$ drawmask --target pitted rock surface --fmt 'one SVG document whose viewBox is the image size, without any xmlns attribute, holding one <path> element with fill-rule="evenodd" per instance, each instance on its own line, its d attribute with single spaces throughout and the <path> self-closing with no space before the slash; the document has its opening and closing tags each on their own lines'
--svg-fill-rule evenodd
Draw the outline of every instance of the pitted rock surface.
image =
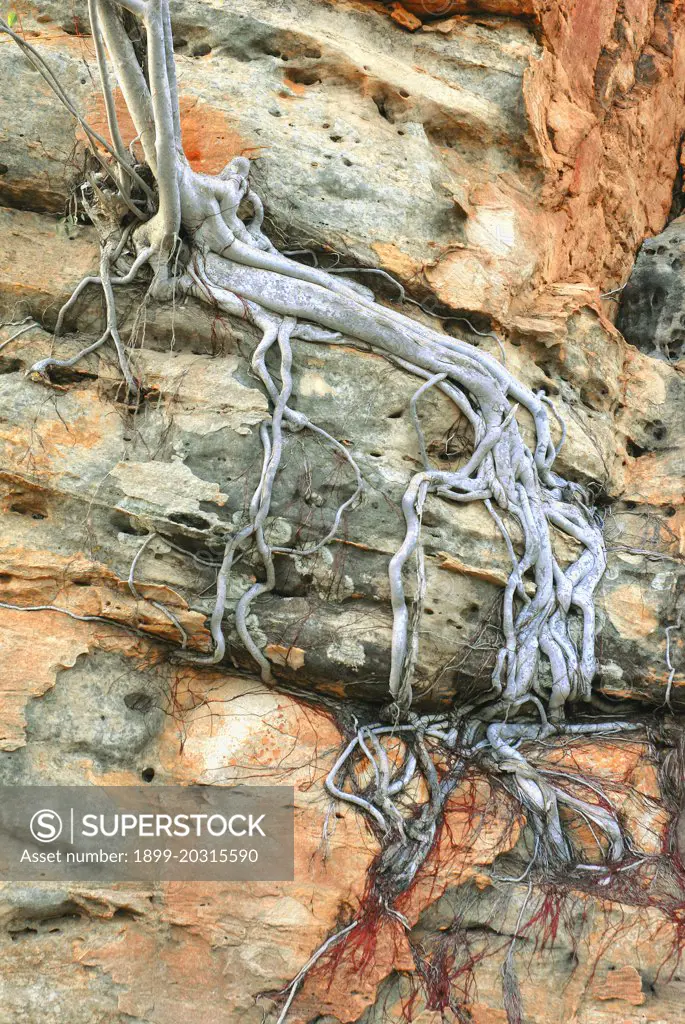
<svg viewBox="0 0 685 1024">
<path fill-rule="evenodd" d="M 685 219 L 680 217 L 670 223 L 662 233 L 645 241 L 638 254 L 634 268 L 621 294 L 617 325 L 626 339 L 647 354 L 675 363 L 685 360 L 685 285 L 683 281 L 683 269 L 685 265 Z"/>
</svg>

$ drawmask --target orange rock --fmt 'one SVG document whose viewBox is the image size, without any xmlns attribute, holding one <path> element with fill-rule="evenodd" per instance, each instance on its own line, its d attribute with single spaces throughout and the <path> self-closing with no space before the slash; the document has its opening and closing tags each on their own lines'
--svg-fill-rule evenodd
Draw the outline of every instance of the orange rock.
<svg viewBox="0 0 685 1024">
<path fill-rule="evenodd" d="M 535 13 L 537 6 L 534 0 L 404 0 L 404 6 L 423 21 L 427 19 L 448 17 L 459 14 L 473 14 L 478 12 L 508 15 L 529 15 Z"/>
<path fill-rule="evenodd" d="M 231 127 L 225 114 L 193 96 L 182 95 L 179 100 L 183 141 L 186 157 L 194 170 L 209 174 L 218 173 L 234 156 L 243 155 L 253 157 L 264 147 L 243 138 Z M 86 117 L 91 126 L 107 140 L 109 136 L 104 101 L 99 91 L 93 95 Z M 117 91 L 115 98 L 118 122 L 124 143 L 128 146 L 137 135 L 121 92 Z M 79 128 L 76 136 L 83 141 L 85 137 Z"/>
<path fill-rule="evenodd" d="M 421 27 L 421 19 L 412 14 L 400 3 L 396 2 L 391 4 L 389 8 L 391 18 L 402 27 L 410 31 L 414 31 Z"/>
<path fill-rule="evenodd" d="M 594 998 L 602 1001 L 613 1000 L 621 1000 L 636 1006 L 642 1005 L 647 1000 L 642 989 L 642 978 L 635 967 L 627 965 L 607 972 L 604 981 L 595 985 L 593 991 Z"/>
<path fill-rule="evenodd" d="M 480 1003 L 471 1004 L 470 1010 L 473 1021 L 473 1024 L 508 1024 L 508 1016 L 504 1010 L 494 1009 L 486 1004 Z"/>
<path fill-rule="evenodd" d="M 638 640 L 648 637 L 658 626 L 656 611 L 658 596 L 648 588 L 633 584 L 628 584 L 615 589 L 611 594 L 606 606 L 606 613 L 621 636 Z"/>
<path fill-rule="evenodd" d="M 102 616 L 122 625 L 147 631 L 153 636 L 176 640 L 179 631 L 153 602 L 168 606 L 188 632 L 191 644 L 206 649 L 209 638 L 202 613 L 189 611 L 185 600 L 167 586 L 140 583 L 135 585 L 140 596 L 138 600 L 131 594 L 127 580 L 121 580 L 111 569 L 80 554 L 69 557 L 61 556 L 53 552 L 11 547 L 7 544 L 0 547 L 0 600 L 22 607 L 42 605 L 53 605 L 84 616 Z M 28 635 L 32 630 L 29 624 L 32 613 L 23 613 Z M 58 612 L 44 612 L 53 619 L 69 619 Z M 78 628 L 76 620 L 69 620 Z"/>
<path fill-rule="evenodd" d="M 78 656 L 87 652 L 90 646 L 90 631 L 88 626 L 48 612 L 21 612 L 0 608 L 0 704 L 2 711 L 0 730 L 0 750 L 11 751 L 25 744 L 25 708 L 30 699 L 41 696 L 54 685 L 59 670 L 74 665 Z"/>
<path fill-rule="evenodd" d="M 251 158 L 258 156 L 265 148 L 257 139 L 246 139 L 232 128 L 224 112 L 208 105 L 191 96 L 180 96 L 181 126 L 185 153 L 193 169 L 202 173 L 213 174 L 217 173 L 235 156 L 242 155 Z"/>
<path fill-rule="evenodd" d="M 300 648 L 293 646 L 290 647 L 278 644 L 270 644 L 265 647 L 265 652 L 268 658 L 275 663 L 289 667 L 295 670 L 302 668 L 305 663 L 305 651 Z"/>
<path fill-rule="evenodd" d="M 90 274 L 97 274 L 98 258 L 92 229 L 79 229 L 78 233 L 63 243 L 63 258 L 56 260 L 51 250 L 57 239 L 58 226 L 54 220 L 31 212 L 1 209 L 3 245 L 0 249 L 0 298 L 12 309 L 18 301 L 23 301 L 42 319 L 52 311 L 54 316 L 62 303 L 81 279 Z"/>
</svg>

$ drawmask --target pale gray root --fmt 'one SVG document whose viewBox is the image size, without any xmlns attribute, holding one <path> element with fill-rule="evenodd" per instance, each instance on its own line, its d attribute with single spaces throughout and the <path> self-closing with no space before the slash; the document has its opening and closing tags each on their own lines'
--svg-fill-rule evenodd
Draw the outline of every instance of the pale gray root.
<svg viewBox="0 0 685 1024">
<path fill-rule="evenodd" d="M 446 715 L 420 716 L 412 715 L 413 722 L 395 725 L 376 724 L 359 728 L 339 757 L 326 780 L 327 791 L 335 798 L 361 808 L 377 826 L 382 847 L 376 878 L 378 891 L 389 906 L 411 883 L 432 847 L 444 803 L 461 779 L 465 765 L 462 759 L 457 760 L 446 777 L 440 782 L 426 742 L 444 743 L 448 750 L 455 747 L 457 736 L 456 728 L 445 734 L 443 727 L 447 725 Z M 398 803 L 418 774 L 427 786 L 429 797 L 418 813 L 409 812 Z M 382 738 L 402 738 L 405 750 L 402 763 L 391 766 Z M 357 753 L 372 766 L 374 779 L 361 789 L 354 771 Z"/>
<path fill-rule="evenodd" d="M 481 419 L 480 437 L 476 434 L 476 448 L 469 462 L 456 473 L 429 471 L 426 477 L 412 481 L 404 502 L 408 536 L 390 568 L 396 626 L 391 673 L 391 693 L 401 707 L 409 706 L 412 682 L 407 677 L 406 614 L 402 573 L 406 557 L 416 549 L 416 502 L 425 500 L 426 485 L 444 498 L 457 502 L 492 499 L 519 521 L 525 540 L 524 554 L 512 575 L 512 585 L 506 594 L 507 642 L 498 659 L 493 684 L 502 690 L 502 707 L 510 706 L 540 685 L 540 651 L 548 659 L 553 715 L 560 714 L 568 697 L 587 697 L 595 668 L 592 594 L 604 569 L 605 559 L 600 527 L 591 516 L 562 496 L 562 481 L 553 475 L 549 465 L 556 449 L 539 440 L 536 460 L 522 443 L 515 420 L 515 406 L 508 406 L 497 380 L 484 381 L 481 367 L 468 366 L 462 375 L 463 358 L 441 354 L 441 361 L 426 357 L 417 346 L 412 362 L 401 354 L 405 366 L 448 375 L 476 398 Z M 579 540 L 585 551 L 573 565 L 564 571 L 556 565 L 551 545 L 550 522 Z M 220 276 L 222 290 L 242 291 L 243 300 L 256 301 L 257 287 L 244 269 Z M 374 342 L 368 321 L 368 310 L 358 308 L 365 300 L 355 298 L 352 310 L 357 337 Z M 546 430 L 544 403 L 512 386 L 518 400 Z M 526 572 L 532 572 L 536 586 L 533 600 L 516 612 L 513 604 Z M 324 317 L 329 300 L 316 318 L 326 326 L 354 333 L 346 318 Z M 568 624 L 569 613 L 575 612 L 581 621 L 581 650 L 578 655 Z M 277 295 L 266 296 L 278 312 L 302 311 L 302 282 L 296 288 L 299 309 L 276 302 Z M 384 335 L 376 345 L 387 351 L 389 343 Z M 330 300 L 338 307 L 343 303 L 338 295 Z M 278 292 L 291 291 L 288 281 Z M 384 310 L 377 317 L 384 320 L 389 311 Z M 492 399 L 489 411 L 485 403 L 488 396 Z M 402 329 L 392 328 L 401 339 Z M 216 272 L 210 285 L 220 278 Z"/>
<path fill-rule="evenodd" d="M 411 721 L 393 725 L 378 723 L 359 727 L 339 756 L 327 778 L 325 787 L 331 796 L 363 810 L 382 843 L 377 875 L 379 889 L 390 902 L 409 887 L 432 847 L 445 802 L 461 780 L 467 764 L 482 762 L 486 769 L 494 769 L 512 781 L 507 787 L 520 802 L 536 838 L 533 861 L 553 870 L 575 866 L 578 858 L 562 825 L 558 810 L 562 804 L 604 835 L 602 854 L 610 864 L 623 860 L 629 845 L 618 819 L 600 788 L 586 784 L 599 800 L 584 801 L 544 777 L 567 778 L 572 784 L 586 785 L 582 780 L 564 773 L 538 771 L 519 749 L 521 743 L 533 744 L 553 737 L 616 734 L 637 730 L 636 724 L 618 721 L 597 723 L 486 723 L 472 717 L 465 719 L 440 715 L 410 715 Z M 429 795 L 421 807 L 406 803 L 408 789 L 420 777 Z M 391 769 L 383 739 L 403 740 L 404 753 Z M 451 767 L 439 778 L 434 763 L 434 754 L 441 750 Z M 362 781 L 371 767 L 373 777 L 367 782 Z"/>
<path fill-rule="evenodd" d="M 604 735 L 633 731 L 640 727 L 633 723 L 616 721 L 596 723 L 544 723 L 540 725 L 529 723 L 492 723 L 487 728 L 488 752 L 498 771 L 511 774 L 516 793 L 527 813 L 528 819 L 540 844 L 539 849 L 548 864 L 556 867 L 573 864 L 575 857 L 559 815 L 559 804 L 564 805 L 579 813 L 591 826 L 595 825 L 603 832 L 607 844 L 603 854 L 609 862 L 616 863 L 623 858 L 627 850 L 625 837 L 619 821 L 601 791 L 594 790 L 600 797 L 601 803 L 584 801 L 546 781 L 543 773 L 536 770 L 518 748 L 521 742 L 534 742 L 547 739 L 555 735 Z"/>
<path fill-rule="evenodd" d="M 0 344 L 0 352 L 12 343 L 19 337 L 32 330 L 41 327 L 38 323 L 34 321 L 32 317 L 27 317 L 23 323 L 27 321 L 32 321 L 21 328 Z M 0 326 L 19 326 L 15 323 L 1 324 Z"/>
<path fill-rule="evenodd" d="M 149 632 L 118 622 L 105 616 L 95 615 L 83 615 L 62 607 L 50 604 L 42 605 L 23 606 L 0 601 L 0 607 L 9 610 L 23 612 L 43 612 L 47 611 L 62 614 L 74 620 L 84 622 L 96 622 L 115 627 L 136 636 L 149 639 Z"/>
<path fill-rule="evenodd" d="M 389 682 L 390 696 L 402 714 L 410 707 L 417 646 L 412 641 L 403 574 L 408 557 L 416 553 L 420 561 L 420 509 L 430 492 L 454 502 L 486 501 L 517 520 L 524 538 L 524 552 L 513 567 L 505 595 L 503 619 L 505 642 L 497 658 L 492 685 L 500 699 L 488 711 L 493 720 L 524 705 L 534 693 L 547 698 L 551 717 L 562 718 L 567 701 L 588 698 L 595 669 L 593 594 L 606 564 L 601 529 L 575 492 L 551 468 L 558 448 L 552 441 L 544 399 L 521 385 L 501 363 L 473 346 L 437 332 L 375 302 L 366 289 L 314 267 L 297 264 L 277 252 L 262 232 L 263 207 L 248 182 L 249 161 L 236 156 L 219 176 L 212 177 L 192 171 L 183 154 L 178 135 L 175 80 L 166 0 L 122 4 L 143 21 L 147 30 L 150 91 L 145 87 L 130 44 L 118 18 L 116 0 L 91 0 L 149 165 L 157 178 L 158 213 L 134 230 L 132 239 L 138 255 L 126 279 L 145 263 L 153 265 L 153 293 L 160 299 L 185 292 L 253 322 L 268 319 L 271 334 L 283 318 L 318 326 L 311 336 L 325 340 L 327 331 L 361 341 L 424 377 L 452 397 L 462 413 L 467 406 L 475 434 L 473 455 L 457 472 L 430 470 L 424 444 L 421 452 L 426 468 L 411 481 L 402 503 L 408 533 L 389 567 L 394 625 Z M 220 577 L 212 631 L 217 662 L 224 655 L 225 643 L 219 636 L 226 598 L 221 578 L 230 570 L 236 546 L 256 545 L 267 577 L 238 605 L 237 630 L 267 679 L 271 677 L 270 665 L 252 642 L 246 622 L 251 600 L 271 588 L 272 554 L 264 538 L 265 502 L 260 503 L 260 526 L 250 525 L 231 542 Z M 135 391 L 113 312 L 110 256 L 101 267 L 100 282 L 107 298 L 108 338 L 114 342 L 129 391 Z M 562 569 L 555 560 L 551 540 L 551 525 L 579 541 L 582 553 L 571 566 Z M 533 419 L 537 439 L 533 452 L 523 443 L 516 419 L 517 408 L 525 409 Z M 180 278 L 171 274 L 169 260 L 183 233 L 191 250 Z M 298 426 L 297 415 L 270 393 L 278 420 Z M 243 200 L 252 204 L 253 218 L 245 224 L 237 214 Z M 524 576 L 532 576 L 533 599 L 521 600 Z M 272 486 L 280 451 L 271 456 L 266 491 Z M 415 400 L 411 410 L 421 439 Z M 571 622 L 577 622 L 578 648 Z"/>
<path fill-rule="evenodd" d="M 666 692 L 664 700 L 664 704 L 669 707 L 671 706 L 671 694 L 676 672 L 676 667 L 672 664 L 671 655 L 671 633 L 680 629 L 682 624 L 682 612 L 680 612 L 677 621 L 673 624 L 665 628 L 666 646 L 666 664 L 669 671 Z"/>
<path fill-rule="evenodd" d="M 526 895 L 522 903 L 512 938 L 501 971 L 504 1009 L 506 1013 L 508 1024 L 524 1024 L 522 996 L 514 959 L 514 951 L 524 913 L 532 892 L 532 881 L 529 881 Z"/>
<path fill-rule="evenodd" d="M 138 590 L 135 584 L 135 573 L 138 561 L 149 544 L 157 535 L 151 532 L 143 541 L 135 555 L 132 561 L 129 573 L 128 582 L 129 589 L 133 597 L 138 601 L 144 599 Z M 181 649 L 187 648 L 188 636 L 187 632 L 173 612 L 160 602 L 154 600 L 150 600 L 150 604 L 162 612 L 177 629 L 181 636 Z"/>
<path fill-rule="evenodd" d="M 294 978 L 281 994 L 288 994 L 285 1002 L 281 1008 L 277 1019 L 276 1024 L 284 1024 L 291 1005 L 300 986 L 311 969 L 327 952 L 341 941 L 356 928 L 359 922 L 355 920 L 326 939 L 316 950 Z"/>
<path fill-rule="evenodd" d="M 64 106 L 79 123 L 89 140 L 93 154 L 106 173 L 113 173 L 100 152 L 100 148 L 104 149 L 118 164 L 115 174 L 126 174 L 137 185 L 150 201 L 154 201 L 154 194 L 147 184 L 138 174 L 127 159 L 118 153 L 116 143 L 112 145 L 91 127 L 82 116 L 39 51 L 11 28 L 4 20 L 0 18 L 0 32 L 6 33 L 20 48 L 31 64 L 40 74 Z M 132 203 L 125 194 L 120 191 L 119 194 L 125 206 L 139 220 L 145 220 L 145 214 Z"/>
<path fill-rule="evenodd" d="M 102 95 L 104 100 L 109 132 L 119 165 L 114 169 L 121 194 L 129 199 L 129 180 L 124 169 L 128 163 L 127 154 L 120 131 L 115 106 L 115 100 L 108 71 L 101 27 L 99 21 L 99 0 L 88 0 L 88 10 L 99 75 Z"/>
</svg>

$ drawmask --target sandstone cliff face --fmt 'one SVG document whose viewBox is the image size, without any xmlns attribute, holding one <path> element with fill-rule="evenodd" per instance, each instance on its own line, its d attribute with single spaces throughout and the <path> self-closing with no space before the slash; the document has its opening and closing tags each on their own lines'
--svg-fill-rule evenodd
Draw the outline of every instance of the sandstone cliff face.
<svg viewBox="0 0 685 1024">
<path fill-rule="evenodd" d="M 152 767 L 155 783 L 228 783 L 245 778 L 296 786 L 296 882 L 231 886 L 6 886 L 0 895 L 0 941 L 7 966 L 0 980 L 0 1021 L 80 1024 L 200 1020 L 255 1022 L 362 893 L 376 845 L 350 807 L 339 808 L 328 850 L 320 842 L 328 803 L 321 782 L 336 759 L 340 736 L 328 716 L 251 680 L 252 660 L 231 635 L 231 661 L 212 672 L 169 666 L 163 641 L 176 641 L 179 630 L 157 606 L 167 604 L 197 650 L 208 650 L 213 561 L 249 498 L 261 460 L 256 426 L 268 408 L 249 368 L 254 335 L 192 301 L 173 309 L 144 301 L 144 289 L 121 292 L 121 316 L 147 399 L 135 416 L 124 400 L 114 357 L 104 348 L 56 378 L 52 388 L 25 377 L 26 369 L 52 350 L 56 312 L 80 278 L 98 268 L 94 230 L 63 215 L 84 166 L 83 135 L 12 43 L 0 36 L 0 500 L 0 601 L 23 607 L 53 605 L 139 629 L 135 636 L 102 621 L 76 621 L 52 611 L 0 610 L 0 774 L 3 782 L 134 784 Z M 271 236 L 283 250 L 315 250 L 326 265 L 384 269 L 403 284 L 409 296 L 443 316 L 468 317 L 483 337 L 455 319 L 446 328 L 496 354 L 499 333 L 508 366 L 529 386 L 547 391 L 567 429 L 560 470 L 588 487 L 604 515 L 609 559 L 598 602 L 599 695 L 646 710 L 661 706 L 670 677 L 675 712 L 685 705 L 683 640 L 674 626 L 685 617 L 682 582 L 685 553 L 682 434 L 685 391 L 678 311 L 684 310 L 678 265 L 671 261 L 656 285 L 668 292 L 668 339 L 652 344 L 640 268 L 659 243 L 646 243 L 629 290 L 636 304 L 614 327 L 617 297 L 602 295 L 626 283 L 643 240 L 662 231 L 678 202 L 680 142 L 685 125 L 685 24 L 677 2 L 406 1 L 412 21 L 383 3 L 320 0 L 177 2 L 172 10 L 186 152 L 194 167 L 214 173 L 238 152 L 251 156 Z M 324 694 L 382 703 L 387 682 L 391 620 L 386 564 L 403 536 L 401 494 L 421 459 L 407 407 L 416 381 L 369 352 L 297 342 L 295 372 L 296 405 L 354 451 L 366 481 L 366 501 L 349 516 L 330 554 L 279 566 L 276 592 L 254 605 L 255 622 L 280 680 Z M 680 1021 L 685 988 L 677 956 L 682 923 L 629 901 L 622 906 L 579 891 L 557 908 L 553 893 L 540 911 L 544 940 L 517 949 L 526 1020 L 536 1024 Z M 527 885 L 498 886 L 520 837 L 520 823 L 484 779 L 473 779 L 449 804 L 452 856 L 434 859 L 404 907 L 413 942 L 431 951 L 459 910 L 477 963 L 465 1001 L 476 1024 L 504 1023 L 497 956 L 515 932 Z M 428 708 L 487 688 L 507 560 L 488 515 L 474 506 L 455 509 L 429 497 L 424 517 L 428 582 L 416 699 Z M 418 968 L 405 935 L 382 928 L 371 968 L 355 976 L 354 963 L 306 982 L 289 1019 L 302 1024 L 414 1022 L 437 1024 L 441 1014 L 412 986 Z M 354 485 L 347 467 L 316 443 L 295 439 L 275 502 L 274 532 L 287 544 L 303 527 L 319 535 Z M 49 59 L 77 105 L 97 128 L 104 125 L 84 4 L 16 4 L 24 34 Z M 660 851 L 668 821 L 655 770 L 644 744 L 582 742 L 558 755 L 566 771 L 588 764 L 604 785 L 632 785 L 641 798 L 616 795 L 647 851 Z M 430 451 L 449 466 L 459 460 L 462 427 L 441 395 L 424 398 L 422 420 Z M 100 301 L 87 293 L 74 310 L 59 353 L 72 356 L 101 320 Z M 138 600 L 126 584 L 132 559 L 149 530 L 158 532 L 137 565 Z M 231 577 L 233 604 L 255 576 L 248 562 Z M 393 285 L 378 277 L 378 293 L 394 300 Z M 39 325 L 14 338 L 28 316 Z"/>
</svg>

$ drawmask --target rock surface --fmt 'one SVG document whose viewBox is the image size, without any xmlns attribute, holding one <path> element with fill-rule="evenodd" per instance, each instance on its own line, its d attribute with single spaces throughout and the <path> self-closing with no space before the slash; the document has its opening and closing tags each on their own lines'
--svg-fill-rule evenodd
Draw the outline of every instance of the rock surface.
<svg viewBox="0 0 685 1024">
<path fill-rule="evenodd" d="M 57 310 L 78 281 L 98 265 L 93 229 L 64 215 L 85 162 L 82 134 L 13 44 L 0 35 L 0 510 L 0 602 L 23 607 L 51 605 L 137 629 L 0 607 L 0 780 L 10 783 L 133 784 L 152 766 L 155 783 L 230 783 L 251 774 L 297 787 L 297 881 L 244 886 L 6 886 L 0 894 L 1 1023 L 174 1024 L 189 1018 L 252 1024 L 362 894 L 375 842 L 348 806 L 339 811 L 327 858 L 320 843 L 328 805 L 321 784 L 341 739 L 327 715 L 254 682 L 250 657 L 231 635 L 231 658 L 218 671 L 172 668 L 165 659 L 180 630 L 157 606 L 169 606 L 193 648 L 206 651 L 215 557 L 243 513 L 262 464 L 256 428 L 268 405 L 248 366 L 256 337 L 192 301 L 173 310 L 146 301 L 143 288 L 119 293 L 120 309 L 135 371 L 146 383 L 146 402 L 134 416 L 125 403 L 115 358 L 106 348 L 56 377 L 53 387 L 25 378 L 27 368 L 50 352 Z M 390 272 L 425 306 L 499 331 L 508 366 L 529 386 L 544 388 L 567 426 L 559 470 L 589 487 L 604 516 L 610 559 L 598 601 L 599 694 L 646 711 L 661 706 L 671 674 L 673 709 L 685 706 L 684 645 L 675 624 L 682 620 L 685 547 L 682 435 L 685 383 L 677 345 L 683 288 L 667 257 L 679 254 L 679 221 L 643 247 L 614 328 L 614 298 L 600 295 L 626 282 L 642 240 L 662 232 L 672 206 L 685 116 L 685 29 L 676 2 L 406 2 L 401 6 L 419 22 L 403 26 L 382 3 L 324 0 L 179 2 L 172 11 L 185 146 L 193 167 L 214 173 L 238 152 L 251 155 L 272 238 L 284 249 L 312 249 L 322 261 Z M 403 534 L 401 494 L 421 462 L 408 408 L 417 380 L 356 347 L 295 343 L 295 404 L 353 451 L 367 484 L 364 502 L 347 516 L 334 545 L 313 559 L 279 560 L 276 592 L 254 604 L 255 623 L 280 680 L 314 692 L 382 703 L 386 694 L 391 620 L 386 567 Z M 530 907 L 554 932 L 536 953 L 526 932 L 516 948 L 526 1021 L 607 1024 L 681 1021 L 684 980 L 672 950 L 682 935 L 656 911 L 576 893 L 561 906 Z M 492 876 L 516 874 L 519 828 L 483 778 L 456 793 L 448 812 L 454 855 L 430 867 L 405 908 L 412 942 L 431 950 L 460 911 L 477 964 L 466 999 L 475 1024 L 505 1023 L 497 956 L 477 956 L 489 934 L 506 953 L 526 896 L 526 885 L 504 886 Z M 417 692 L 425 707 L 487 689 L 507 555 L 483 509 L 450 507 L 431 497 L 424 516 L 428 581 Z M 410 1007 L 418 1024 L 438 1024 L 440 1013 L 412 990 L 417 968 L 406 936 L 384 928 L 369 972 L 312 976 L 293 1005 L 292 1024 L 398 1023 Z M 348 466 L 324 445 L 291 436 L 271 529 L 283 542 L 320 538 L 354 485 Z M 78 106 L 100 130 L 104 124 L 84 3 L 16 4 L 22 30 L 55 69 Z M 564 769 L 587 763 L 608 786 L 620 779 L 638 789 L 644 800 L 621 807 L 647 849 L 659 850 L 666 824 L 658 780 L 642 744 L 584 743 L 565 751 Z M 446 400 L 433 392 L 421 401 L 428 450 L 441 465 L 458 464 L 465 434 Z M 70 356 L 92 338 L 103 312 L 92 290 L 78 303 L 58 350 Z M 249 560 L 232 576 L 229 607 L 255 578 Z M 498 354 L 497 344 L 453 320 L 445 328 Z M 136 600 L 127 583 L 132 560 L 149 531 L 157 534 L 136 563 Z M 358 275 L 392 303 L 397 292 L 383 279 Z M 648 300 L 657 287 L 665 290 L 660 315 Z"/>
<path fill-rule="evenodd" d="M 682 266 L 685 253 L 685 232 L 682 217 L 674 220 L 657 236 L 646 241 L 639 251 L 633 271 L 621 293 L 617 324 L 626 339 L 644 352 L 674 363 L 685 361 L 685 293 L 682 283 Z"/>
</svg>

